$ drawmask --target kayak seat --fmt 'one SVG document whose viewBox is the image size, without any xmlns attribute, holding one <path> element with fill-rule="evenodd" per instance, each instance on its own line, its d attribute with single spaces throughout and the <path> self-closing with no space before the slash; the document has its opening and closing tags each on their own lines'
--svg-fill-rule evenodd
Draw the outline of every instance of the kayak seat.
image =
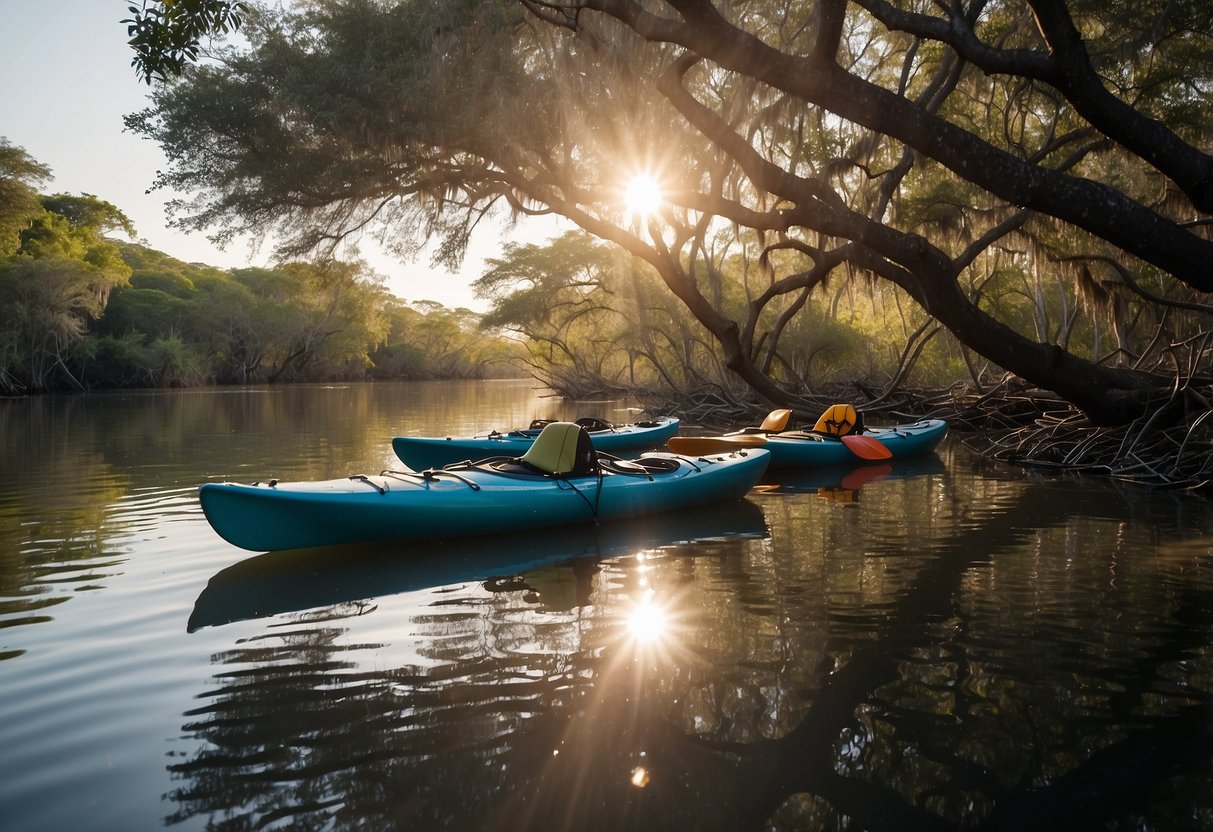
<svg viewBox="0 0 1213 832">
<path fill-rule="evenodd" d="M 575 420 L 575 424 L 580 425 L 588 431 L 604 431 L 613 430 L 614 425 L 604 420 L 593 417 L 582 417 Z"/>
<path fill-rule="evenodd" d="M 554 422 L 545 426 L 530 448 L 520 457 L 519 461 L 544 473 L 557 476 L 583 476 L 597 473 L 597 462 L 592 443 L 584 428 L 576 423 L 564 422 Z"/>
<path fill-rule="evenodd" d="M 671 473 L 679 469 L 680 464 L 677 459 L 666 457 L 644 457 L 637 459 L 624 459 L 599 451 L 597 455 L 599 465 L 603 471 L 619 474 L 645 476 L 651 476 L 657 474 Z"/>
<path fill-rule="evenodd" d="M 777 433 L 785 429 L 788 425 L 792 411 L 789 409 L 777 409 L 770 412 L 759 427 L 760 431 Z"/>
<path fill-rule="evenodd" d="M 862 433 L 864 429 L 861 416 L 853 405 L 847 404 L 836 404 L 828 407 L 814 426 L 813 431 L 827 436 L 840 437 L 854 433 Z"/>
<path fill-rule="evenodd" d="M 758 427 L 748 427 L 743 429 L 742 433 L 756 433 L 760 434 L 777 433 L 784 431 L 788 426 L 792 412 L 790 409 L 782 408 L 773 410 L 769 413 Z"/>
</svg>

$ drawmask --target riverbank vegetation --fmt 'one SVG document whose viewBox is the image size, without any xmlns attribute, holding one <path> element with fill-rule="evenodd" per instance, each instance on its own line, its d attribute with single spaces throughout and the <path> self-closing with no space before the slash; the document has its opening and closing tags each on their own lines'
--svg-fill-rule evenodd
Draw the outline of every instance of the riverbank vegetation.
<svg viewBox="0 0 1213 832">
<path fill-rule="evenodd" d="M 221 269 L 182 261 L 142 245 L 117 239 L 136 234 L 128 218 L 115 206 L 92 195 L 38 194 L 35 187 L 49 176 L 45 167 L 0 139 L 0 187 L 6 188 L 0 213 L 0 395 L 115 388 L 369 379 L 475 378 L 519 375 L 520 346 L 500 334 L 483 329 L 476 313 L 431 302 L 408 303 L 392 295 L 362 264 L 329 259 L 284 262 L 272 268 Z"/>
</svg>

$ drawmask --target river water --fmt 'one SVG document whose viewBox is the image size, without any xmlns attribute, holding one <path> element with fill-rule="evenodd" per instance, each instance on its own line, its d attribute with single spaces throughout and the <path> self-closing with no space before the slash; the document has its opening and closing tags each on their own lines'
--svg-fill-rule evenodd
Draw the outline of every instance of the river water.
<svg viewBox="0 0 1213 832">
<path fill-rule="evenodd" d="M 0 829 L 21 830 L 451 829 L 458 830 L 1213 829 L 1213 511 L 1207 498 L 1027 472 L 978 460 L 952 435 L 935 455 L 911 462 L 814 472 L 763 484 L 744 501 L 645 521 L 472 540 L 263 555 L 235 549 L 212 532 L 197 506 L 202 481 L 324 478 L 396 467 L 390 436 L 471 434 L 520 426 L 535 418 L 637 418 L 619 402 L 561 402 L 517 381 L 162 391 L 0 401 Z"/>
</svg>

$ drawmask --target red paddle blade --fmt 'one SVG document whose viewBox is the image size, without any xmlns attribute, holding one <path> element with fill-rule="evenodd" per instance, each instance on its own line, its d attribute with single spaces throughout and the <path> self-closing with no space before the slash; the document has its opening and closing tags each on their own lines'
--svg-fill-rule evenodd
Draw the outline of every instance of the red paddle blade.
<svg viewBox="0 0 1213 832">
<path fill-rule="evenodd" d="M 870 460 L 877 460 L 888 459 L 892 457 L 892 452 L 880 442 L 870 437 L 861 435 L 848 434 L 841 437 L 842 442 L 847 446 L 850 451 L 860 458 Z"/>
</svg>

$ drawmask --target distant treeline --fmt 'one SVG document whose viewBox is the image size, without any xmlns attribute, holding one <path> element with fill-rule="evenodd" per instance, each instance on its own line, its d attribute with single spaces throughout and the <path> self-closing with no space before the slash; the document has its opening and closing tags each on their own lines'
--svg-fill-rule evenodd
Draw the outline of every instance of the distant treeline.
<svg viewBox="0 0 1213 832">
<path fill-rule="evenodd" d="M 518 343 L 480 327 L 480 316 L 467 309 L 451 309 L 434 302 L 407 303 L 391 294 L 362 264 L 336 261 L 286 263 L 272 268 L 223 269 L 181 261 L 145 246 L 121 242 L 107 235 L 116 232 L 135 233 L 130 221 L 116 206 L 90 195 L 38 196 L 31 186 L 49 173 L 19 149 L 0 140 L 0 246 L 0 395 L 108 388 L 370 379 L 467 378 L 524 375 L 517 365 Z"/>
<path fill-rule="evenodd" d="M 514 362 L 518 348 L 514 342 L 480 329 L 480 315 L 465 308 L 451 309 L 435 302 L 406 303 L 366 276 L 358 265 L 337 261 L 286 264 L 271 268 L 220 269 L 182 262 L 140 245 L 118 244 L 124 261 L 133 269 L 127 285 L 115 289 L 76 352 L 80 382 L 93 387 L 182 386 L 260 382 L 382 379 L 475 378 L 523 375 Z"/>
</svg>

